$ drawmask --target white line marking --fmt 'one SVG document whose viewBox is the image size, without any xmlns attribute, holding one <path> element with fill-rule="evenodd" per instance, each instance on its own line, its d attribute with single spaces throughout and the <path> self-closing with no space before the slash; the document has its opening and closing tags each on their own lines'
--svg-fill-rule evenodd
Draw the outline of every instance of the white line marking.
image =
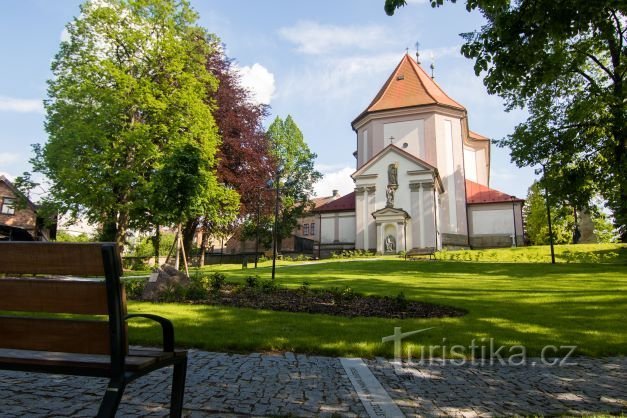
<svg viewBox="0 0 627 418">
<path fill-rule="evenodd" d="M 404 418 L 405 416 L 366 365 L 360 358 L 340 358 L 341 363 L 367 412 L 370 418 L 386 417 L 387 418 Z"/>
</svg>

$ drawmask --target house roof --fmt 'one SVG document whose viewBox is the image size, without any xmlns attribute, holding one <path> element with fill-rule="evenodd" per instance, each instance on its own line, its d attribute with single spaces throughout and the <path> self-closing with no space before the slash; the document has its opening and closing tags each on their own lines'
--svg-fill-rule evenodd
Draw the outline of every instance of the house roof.
<svg viewBox="0 0 627 418">
<path fill-rule="evenodd" d="M 0 182 L 4 182 L 15 195 L 17 197 L 21 197 L 25 199 L 27 205 L 31 210 L 36 211 L 37 209 L 37 205 L 36 205 L 18 189 L 16 188 L 14 184 L 3 175 L 0 175 Z"/>
<path fill-rule="evenodd" d="M 314 212 L 333 212 L 354 211 L 356 206 L 355 203 L 355 191 L 350 193 L 314 209 Z"/>
<path fill-rule="evenodd" d="M 314 210 L 324 205 L 337 199 L 338 199 L 338 196 L 334 195 L 330 196 L 328 196 L 312 198 L 311 201 L 314 205 Z"/>
<path fill-rule="evenodd" d="M 425 105 L 442 105 L 455 108 L 461 110 L 465 110 L 465 108 L 446 94 L 442 89 L 409 54 L 405 54 L 397 66 L 368 107 L 352 122 L 354 123 L 363 116 L 368 113 L 387 110 Z"/>
<path fill-rule="evenodd" d="M 466 196 L 467 204 L 499 203 L 510 202 L 524 202 L 524 199 L 517 198 L 513 196 L 466 179 L 465 181 L 466 185 Z"/>
</svg>

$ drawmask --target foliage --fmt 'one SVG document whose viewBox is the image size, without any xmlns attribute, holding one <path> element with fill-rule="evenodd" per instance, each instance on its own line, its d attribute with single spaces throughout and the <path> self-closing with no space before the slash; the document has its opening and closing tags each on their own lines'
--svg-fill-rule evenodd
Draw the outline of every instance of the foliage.
<svg viewBox="0 0 627 418">
<path fill-rule="evenodd" d="M 512 2 L 497 0 L 466 0 L 467 10 L 479 9 L 487 21 L 480 31 L 464 34 L 465 43 L 461 49 L 464 56 L 475 60 L 475 74 L 485 73 L 484 82 L 489 93 L 498 94 L 506 99 L 508 108 L 527 107 L 529 120 L 517 126 L 514 133 L 498 143 L 511 149 L 512 160 L 521 167 L 548 163 L 546 177 L 555 185 L 550 188 L 579 209 L 589 202 L 595 192 L 600 193 L 613 211 L 617 227 L 627 225 L 627 73 L 627 5 L 613 0 L 572 0 L 563 2 L 551 0 L 523 0 Z M 405 4 L 405 0 L 386 0 L 385 8 L 389 15 Z M 443 0 L 431 0 L 432 7 L 443 4 Z M 627 228 L 623 228 L 623 240 L 627 240 Z"/>
<path fill-rule="evenodd" d="M 190 241 L 199 226 L 203 233 L 203 249 L 207 247 L 208 238 L 212 236 L 217 237 L 228 235 L 232 232 L 235 224 L 259 211 L 270 214 L 272 206 L 272 195 L 265 190 L 266 184 L 273 170 L 272 161 L 268 154 L 268 143 L 262 124 L 263 120 L 268 114 L 268 106 L 254 103 L 248 90 L 242 86 L 239 72 L 232 66 L 232 60 L 226 56 L 224 47 L 218 44 L 217 39 L 212 39 L 213 47 L 206 59 L 207 70 L 218 80 L 218 88 L 207 92 L 207 100 L 215 103 L 213 114 L 221 140 L 218 150 L 217 176 L 220 182 L 238 193 L 238 202 L 223 201 L 215 213 L 203 214 L 197 218 L 189 220 L 184 234 L 186 250 L 190 248 Z"/>
<path fill-rule="evenodd" d="M 404 292 L 400 291 L 395 297 L 394 299 L 395 303 L 398 307 L 402 309 L 406 307 L 407 307 L 408 302 Z"/>
<path fill-rule="evenodd" d="M 314 169 L 316 154 L 311 152 L 303 137 L 302 133 L 290 115 L 284 120 L 277 116 L 268 129 L 267 136 L 271 144 L 270 153 L 276 164 L 276 170 L 274 174 L 272 187 L 276 189 L 277 183 L 280 190 L 280 206 L 277 224 L 277 231 L 278 241 L 291 235 L 293 230 L 296 226 L 298 220 L 310 207 L 310 197 L 313 193 L 314 182 L 322 178 L 322 174 Z"/>
<path fill-rule="evenodd" d="M 373 252 L 368 250 L 354 249 L 356 250 L 343 250 L 339 252 L 331 252 L 331 258 L 336 259 L 340 258 L 345 259 L 358 258 L 374 256 L 377 255 Z"/>
<path fill-rule="evenodd" d="M 215 292 L 219 291 L 224 285 L 226 281 L 226 276 L 222 273 L 218 272 L 214 272 L 209 278 L 209 285 L 211 290 Z"/>
<path fill-rule="evenodd" d="M 56 236 L 56 242 L 92 242 L 96 240 L 87 234 L 83 233 L 76 235 L 74 235 L 64 231 L 57 231 Z"/>
<path fill-rule="evenodd" d="M 134 279 L 123 279 L 122 282 L 124 286 L 126 294 L 128 299 L 135 300 L 140 300 L 142 296 L 143 291 L 146 285 L 146 280 L 141 278 L 137 279 L 133 278 Z"/>
<path fill-rule="evenodd" d="M 246 286 L 250 288 L 255 288 L 259 286 L 260 279 L 258 275 L 254 275 L 256 276 L 248 276 L 245 281 L 246 282 Z"/>
<path fill-rule="evenodd" d="M 215 156 L 219 138 L 206 96 L 207 90 L 215 90 L 216 80 L 205 69 L 205 60 L 210 48 L 205 31 L 194 24 L 197 17 L 186 1 L 164 0 L 111 0 L 106 2 L 87 2 L 81 6 L 81 14 L 67 25 L 69 40 L 63 41 L 52 65 L 53 78 L 48 82 L 48 98 L 45 102 L 48 141 L 43 147 L 35 145 L 34 169 L 51 179 L 50 194 L 61 211 L 76 215 L 82 211 L 92 223 L 102 223 L 105 237 L 123 245 L 128 227 L 147 228 L 152 225 L 180 221 L 180 216 L 189 216 L 214 205 L 214 200 L 225 193 L 215 179 Z"/>
<path fill-rule="evenodd" d="M 539 182 L 535 182 L 529 189 L 525 205 L 523 208 L 525 220 L 525 228 L 526 236 L 532 245 L 541 245 L 550 243 L 549 237 L 546 198 Z M 574 221 L 573 208 L 566 206 L 555 200 L 550 194 L 552 230 L 555 244 L 564 244 L 571 243 L 574 229 Z"/>
<path fill-rule="evenodd" d="M 154 256 L 153 241 L 152 237 L 142 237 L 130 245 L 129 252 L 130 256 L 145 257 L 150 257 Z M 159 252 L 162 255 L 167 255 L 173 246 L 175 238 L 175 233 L 171 232 L 162 232 L 160 233 Z"/>
</svg>

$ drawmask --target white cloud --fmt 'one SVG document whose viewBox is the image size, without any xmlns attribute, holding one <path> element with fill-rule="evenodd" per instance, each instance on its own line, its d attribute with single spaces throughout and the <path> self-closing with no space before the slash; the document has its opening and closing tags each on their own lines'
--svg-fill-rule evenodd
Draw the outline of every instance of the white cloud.
<svg viewBox="0 0 627 418">
<path fill-rule="evenodd" d="M 246 66 L 238 68 L 241 75 L 241 82 L 242 86 L 250 91 L 254 102 L 261 104 L 269 104 L 271 101 L 276 90 L 274 73 L 272 73 L 259 63 L 256 63 L 251 66 Z"/>
<path fill-rule="evenodd" d="M 6 152 L 0 152 L 0 164 L 9 164 L 14 162 L 18 160 L 19 156 L 19 154 Z"/>
<path fill-rule="evenodd" d="M 43 113 L 44 109 L 43 107 L 43 103 L 41 99 L 21 99 L 4 96 L 0 96 L 0 111 L 4 111 L 26 113 L 34 112 L 39 113 Z"/>
<path fill-rule="evenodd" d="M 297 51 L 307 54 L 317 55 L 344 48 L 372 49 L 373 46 L 388 42 L 390 38 L 386 36 L 385 27 L 374 25 L 348 26 L 325 25 L 316 22 L 306 21 L 302 21 L 293 26 L 279 29 L 279 35 L 290 42 L 296 45 Z"/>
<path fill-rule="evenodd" d="M 300 101 L 313 101 L 317 102 L 321 100 L 328 102 L 348 101 L 356 99 L 366 105 L 367 96 L 376 94 L 377 89 L 382 85 L 390 71 L 395 67 L 402 55 L 397 53 L 384 53 L 380 54 L 334 58 L 325 58 L 302 70 L 294 71 L 287 75 L 282 84 L 280 93 L 281 97 L 291 97 L 296 98 Z M 364 86 L 368 86 L 369 92 L 364 95 Z"/>
<path fill-rule="evenodd" d="M 352 192 L 354 189 L 354 182 L 350 176 L 356 169 L 349 167 L 344 167 L 338 170 L 325 173 L 323 178 L 314 185 L 314 189 L 316 196 L 330 196 L 334 190 L 338 190 L 342 196 Z"/>
</svg>

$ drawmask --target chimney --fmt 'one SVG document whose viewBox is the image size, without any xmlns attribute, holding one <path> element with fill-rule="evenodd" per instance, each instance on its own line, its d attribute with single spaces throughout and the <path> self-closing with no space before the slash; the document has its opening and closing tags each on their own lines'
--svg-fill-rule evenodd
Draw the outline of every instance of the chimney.
<svg viewBox="0 0 627 418">
<path fill-rule="evenodd" d="M 333 190 L 332 193 L 333 197 L 335 198 L 339 197 L 339 190 Z"/>
</svg>

